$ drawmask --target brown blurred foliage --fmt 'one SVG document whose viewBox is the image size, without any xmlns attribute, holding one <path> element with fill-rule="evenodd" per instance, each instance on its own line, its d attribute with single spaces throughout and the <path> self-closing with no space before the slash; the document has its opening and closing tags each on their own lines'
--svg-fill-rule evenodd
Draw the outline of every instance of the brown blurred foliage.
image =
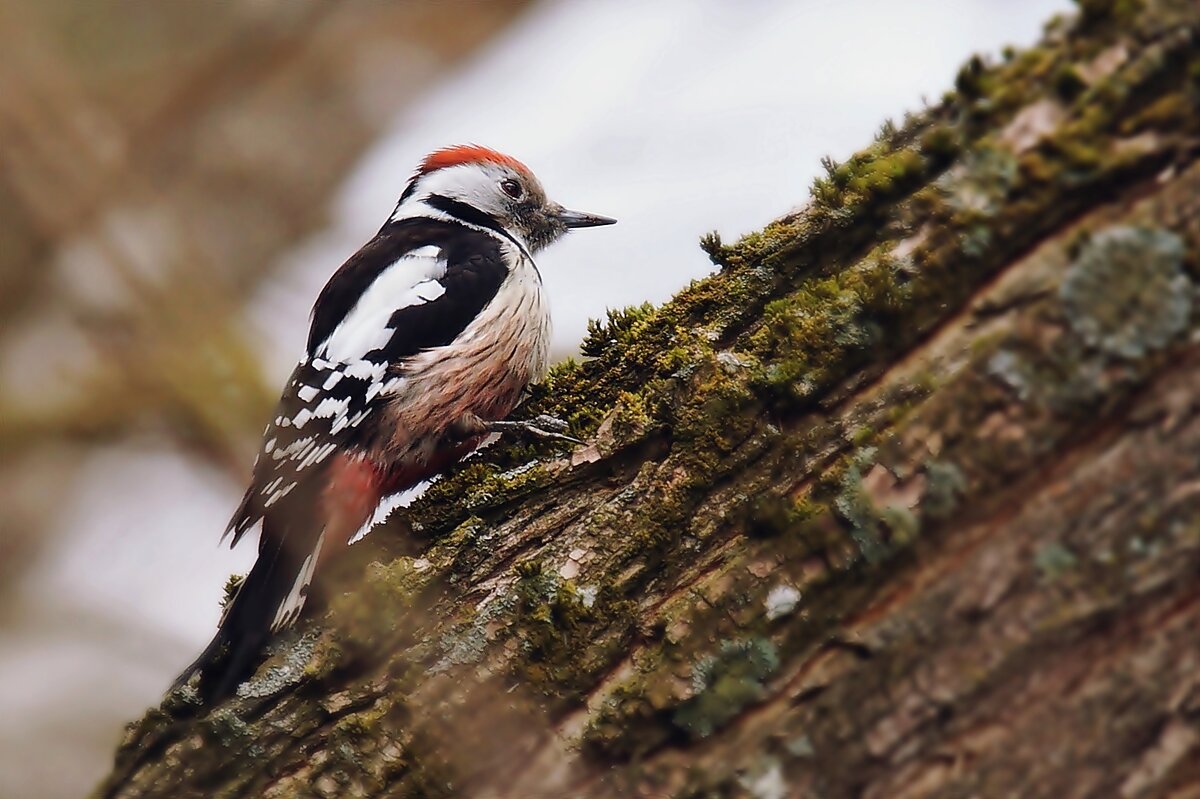
<svg viewBox="0 0 1200 799">
<path fill-rule="evenodd" d="M 0 524 L 0 562 L 16 569 L 74 460 L 73 447 L 149 433 L 169 437 L 214 465 L 242 473 L 250 443 L 275 394 L 261 376 L 255 346 L 240 317 L 244 300 L 269 273 L 274 255 L 322 222 L 327 199 L 354 160 L 388 120 L 447 67 L 512 18 L 523 2 L 328 3 L 317 0 L 142 3 L 2 0 L 0 9 L 0 152 L 0 399 L 0 502 L 12 510 Z"/>
</svg>

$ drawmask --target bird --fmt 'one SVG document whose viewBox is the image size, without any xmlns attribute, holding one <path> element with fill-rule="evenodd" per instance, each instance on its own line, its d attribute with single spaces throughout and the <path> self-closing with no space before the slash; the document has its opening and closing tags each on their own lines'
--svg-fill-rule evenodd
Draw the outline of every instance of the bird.
<svg viewBox="0 0 1200 799">
<path fill-rule="evenodd" d="M 234 547 L 252 528 L 260 527 L 257 559 L 226 606 L 212 641 L 176 680 L 173 689 L 193 683 L 202 704 L 227 699 L 252 674 L 272 637 L 297 622 L 320 571 L 372 517 L 381 499 L 436 477 L 498 432 L 570 439 L 560 421 L 543 415 L 527 422 L 507 420 L 532 385 L 547 374 L 551 322 L 548 303 L 534 255 L 573 229 L 614 224 L 613 218 L 569 210 L 548 198 L 540 182 L 522 162 L 487 147 L 471 144 L 438 149 L 422 159 L 380 230 L 334 272 L 314 302 L 304 353 L 288 380 L 258 451 L 249 486 L 223 534 Z"/>
</svg>

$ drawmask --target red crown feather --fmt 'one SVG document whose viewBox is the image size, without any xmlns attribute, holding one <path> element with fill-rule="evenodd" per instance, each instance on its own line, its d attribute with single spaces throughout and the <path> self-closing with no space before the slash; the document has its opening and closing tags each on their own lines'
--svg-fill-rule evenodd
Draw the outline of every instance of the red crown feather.
<svg viewBox="0 0 1200 799">
<path fill-rule="evenodd" d="M 516 159 L 489 148 L 478 145 L 458 145 L 437 150 L 426 156 L 417 170 L 417 176 L 422 176 L 443 168 L 472 163 L 492 163 L 507 166 L 525 174 L 530 174 L 529 168 Z"/>
</svg>

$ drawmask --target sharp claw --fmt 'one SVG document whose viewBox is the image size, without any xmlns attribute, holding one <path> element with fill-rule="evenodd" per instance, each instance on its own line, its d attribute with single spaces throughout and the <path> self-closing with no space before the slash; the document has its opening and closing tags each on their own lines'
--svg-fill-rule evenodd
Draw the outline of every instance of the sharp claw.
<svg viewBox="0 0 1200 799">
<path fill-rule="evenodd" d="M 563 441 L 578 445 L 583 444 L 583 441 L 574 437 L 561 433 L 535 428 L 530 428 L 535 434 L 545 438 L 549 438 Z"/>
</svg>

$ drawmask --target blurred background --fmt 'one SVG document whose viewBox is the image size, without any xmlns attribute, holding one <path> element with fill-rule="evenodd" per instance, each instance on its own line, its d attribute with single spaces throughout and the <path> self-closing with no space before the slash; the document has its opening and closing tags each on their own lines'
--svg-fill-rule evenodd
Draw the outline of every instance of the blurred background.
<svg viewBox="0 0 1200 799">
<path fill-rule="evenodd" d="M 843 158 L 868 143 L 882 123 L 939 98 L 969 55 L 1033 42 L 1051 16 L 1071 10 L 1069 0 L 655 0 L 436 0 L 388 3 L 293 0 L 133 3 L 116 0 L 0 0 L 0 459 L 0 797 L 78 797 L 103 775 L 123 724 L 139 715 L 209 639 L 226 576 L 249 567 L 253 544 L 230 553 L 216 543 L 243 487 L 263 423 L 301 347 L 310 304 L 329 274 L 380 226 L 419 157 L 438 146 L 475 141 L 510 152 L 531 166 L 554 197 L 569 206 L 619 217 L 619 226 L 566 240 L 539 259 L 555 311 L 557 355 L 571 355 L 589 319 L 610 308 L 663 298 L 711 269 L 696 240 L 711 229 L 732 240 L 803 202 L 822 155 Z"/>
</svg>

